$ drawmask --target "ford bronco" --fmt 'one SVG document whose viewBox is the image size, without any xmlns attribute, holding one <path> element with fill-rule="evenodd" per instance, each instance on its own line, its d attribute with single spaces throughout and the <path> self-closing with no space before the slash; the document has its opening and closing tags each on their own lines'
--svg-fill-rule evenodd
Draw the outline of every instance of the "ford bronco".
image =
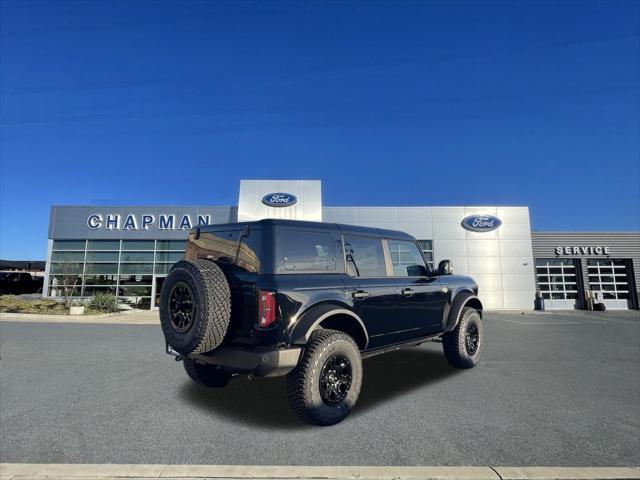
<svg viewBox="0 0 640 480">
<path fill-rule="evenodd" d="M 344 419 L 356 404 L 363 378 L 362 359 L 441 338 L 446 359 L 457 368 L 470 368 L 478 363 L 483 346 L 482 305 L 477 296 L 478 286 L 471 278 L 454 275 L 449 261 L 443 259 L 436 272 L 430 268 L 414 238 L 403 232 L 337 224 L 268 219 L 255 222 L 202 226 L 190 231 L 184 259 L 174 265 L 163 284 L 160 302 L 160 315 L 167 351 L 183 362 L 186 372 L 193 381 L 208 387 L 223 387 L 237 375 L 272 376 L 286 375 L 288 398 L 293 412 L 303 421 L 317 425 L 332 425 Z"/>
</svg>

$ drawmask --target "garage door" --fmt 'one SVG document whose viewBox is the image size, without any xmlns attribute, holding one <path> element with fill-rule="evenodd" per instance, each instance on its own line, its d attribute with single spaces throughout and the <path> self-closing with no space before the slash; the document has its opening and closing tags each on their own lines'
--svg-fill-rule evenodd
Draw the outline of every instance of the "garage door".
<svg viewBox="0 0 640 480">
<path fill-rule="evenodd" d="M 578 284 L 576 273 L 576 261 L 573 259 L 536 259 L 536 278 L 538 287 L 545 301 L 545 308 L 553 310 L 556 309 L 573 309 L 578 308 L 579 299 Z"/>
<path fill-rule="evenodd" d="M 588 262 L 588 270 L 589 286 L 591 290 L 597 293 L 599 300 L 603 302 L 608 309 L 630 309 L 630 295 L 628 269 L 625 260 L 607 259 L 590 259 Z"/>
</svg>

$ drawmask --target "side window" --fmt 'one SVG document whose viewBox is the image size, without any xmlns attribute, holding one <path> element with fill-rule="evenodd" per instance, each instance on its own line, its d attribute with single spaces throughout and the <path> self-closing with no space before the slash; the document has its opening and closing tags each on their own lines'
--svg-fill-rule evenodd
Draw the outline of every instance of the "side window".
<svg viewBox="0 0 640 480">
<path fill-rule="evenodd" d="M 336 270 L 336 265 L 335 242 L 331 233 L 314 231 L 288 230 L 284 236 L 284 247 L 283 251 L 284 259 L 284 267 L 286 271 L 322 270 Z"/>
<path fill-rule="evenodd" d="M 203 258 L 229 263 L 236 262 L 236 266 L 248 272 L 260 272 L 260 249 L 262 234 L 262 230 L 255 228 L 249 229 L 248 236 L 241 228 L 231 229 L 226 228 L 219 230 L 203 230 L 197 240 L 194 235 L 190 235 L 188 240 L 185 258 L 191 260 Z M 156 253 L 156 264 L 168 269 L 181 256 L 179 251 L 170 252 L 165 251 Z M 165 243 L 161 246 L 158 240 L 158 250 L 166 250 L 177 248 Z"/>
<path fill-rule="evenodd" d="M 407 241 L 403 241 L 389 240 L 388 243 L 394 271 L 394 275 L 398 277 L 405 276 L 422 276 L 426 275 L 427 271 L 424 261 L 415 243 Z"/>
<path fill-rule="evenodd" d="M 386 277 L 386 269 L 383 249 L 382 244 L 382 240 L 378 238 L 374 238 L 351 236 L 344 236 L 344 241 L 347 269 L 347 273 L 352 276 L 371 277 Z"/>
</svg>

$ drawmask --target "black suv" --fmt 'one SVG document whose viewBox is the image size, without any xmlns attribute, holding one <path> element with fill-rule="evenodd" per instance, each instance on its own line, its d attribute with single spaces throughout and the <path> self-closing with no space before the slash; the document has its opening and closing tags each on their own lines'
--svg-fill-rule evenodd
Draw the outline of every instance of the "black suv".
<svg viewBox="0 0 640 480">
<path fill-rule="evenodd" d="M 361 360 L 371 356 L 441 338 L 447 360 L 458 368 L 471 368 L 478 362 L 483 345 L 482 306 L 477 296 L 477 285 L 470 277 L 453 276 L 449 261 L 441 261 L 437 272 L 430 269 L 413 237 L 397 231 L 336 224 L 281 220 L 262 220 L 255 222 L 203 226 L 190 231 L 185 258 L 174 265 L 163 284 L 160 303 L 160 316 L 168 352 L 182 360 L 187 373 L 196 382 L 209 387 L 223 387 L 235 375 L 276 376 L 287 375 L 288 396 L 293 412 L 305 422 L 318 425 L 332 425 L 344 419 L 356 403 L 361 387 L 363 372 Z"/>
</svg>

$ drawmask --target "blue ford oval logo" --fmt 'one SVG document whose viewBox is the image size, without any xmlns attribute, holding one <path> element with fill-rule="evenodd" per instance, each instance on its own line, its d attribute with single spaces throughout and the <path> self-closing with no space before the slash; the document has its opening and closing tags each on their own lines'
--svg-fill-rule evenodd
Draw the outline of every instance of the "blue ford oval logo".
<svg viewBox="0 0 640 480">
<path fill-rule="evenodd" d="M 463 227 L 467 230 L 477 232 L 487 232 L 492 231 L 500 227 L 502 223 L 500 219 L 494 216 L 490 215 L 471 215 L 464 218 L 461 223 Z"/>
<path fill-rule="evenodd" d="M 297 198 L 295 195 L 287 193 L 271 193 L 266 195 L 262 199 L 262 203 L 268 206 L 275 207 L 286 207 L 291 206 L 297 203 Z"/>
</svg>

